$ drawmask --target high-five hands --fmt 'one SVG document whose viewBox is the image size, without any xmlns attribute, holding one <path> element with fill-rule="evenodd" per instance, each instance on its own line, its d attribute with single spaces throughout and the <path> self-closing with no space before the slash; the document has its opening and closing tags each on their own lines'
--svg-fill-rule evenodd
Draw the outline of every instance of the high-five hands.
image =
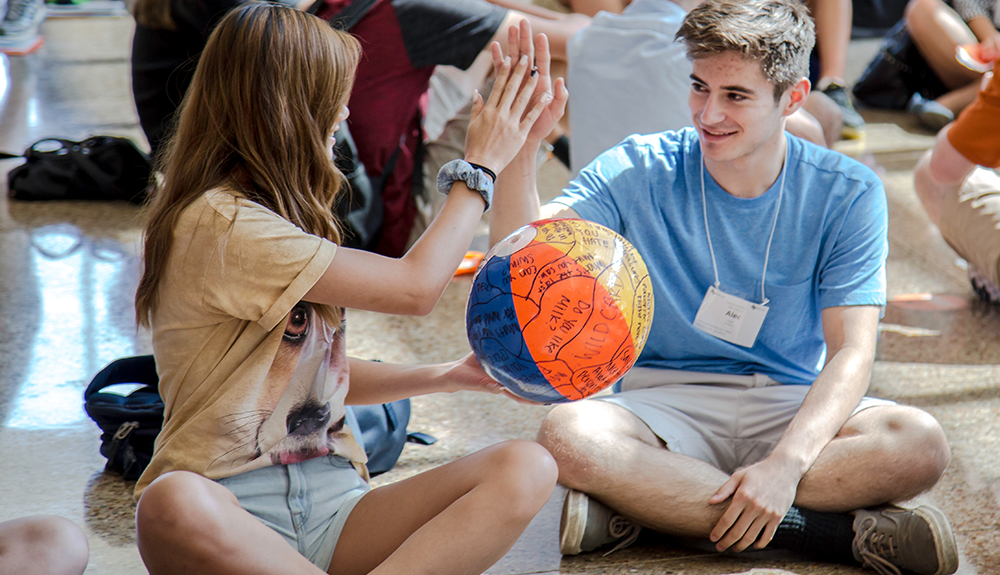
<svg viewBox="0 0 1000 575">
<path fill-rule="evenodd" d="M 497 174 L 502 171 L 522 147 L 536 122 L 554 99 L 550 90 L 538 89 L 542 79 L 541 73 L 535 73 L 530 54 L 511 51 L 510 55 L 503 57 L 499 45 L 495 41 L 491 47 L 496 69 L 496 80 L 488 101 L 484 102 L 477 92 L 473 105 L 465 146 L 465 161 L 485 166 Z M 547 49 L 544 55 L 544 64 L 546 71 L 549 65 Z M 539 42 L 547 44 L 544 35 L 539 35 Z M 530 35 L 530 26 L 527 30 Z"/>
<path fill-rule="evenodd" d="M 550 94 L 552 98 L 532 127 L 527 139 L 535 144 L 550 134 L 564 114 L 569 95 L 563 78 L 551 79 L 551 56 L 547 37 L 543 34 L 537 35 L 533 45 L 530 24 L 527 20 L 522 20 L 519 26 L 511 26 L 508 30 L 508 58 L 516 59 L 526 54 L 533 63 L 539 79 L 535 89 L 534 98 L 541 98 L 543 94 Z M 503 55 L 498 43 L 491 47 L 495 67 L 503 60 Z"/>
<path fill-rule="evenodd" d="M 484 102 L 480 94 L 475 95 L 465 147 L 465 161 L 489 167 L 494 173 L 500 173 L 528 140 L 535 144 L 550 133 L 564 112 L 568 96 L 564 80 L 560 78 L 553 82 L 550 76 L 550 54 L 547 36 L 540 33 L 532 44 L 530 24 L 524 19 L 519 26 L 511 26 L 508 32 L 508 52 L 505 56 L 498 42 L 490 45 L 497 77 L 488 101 Z"/>
</svg>

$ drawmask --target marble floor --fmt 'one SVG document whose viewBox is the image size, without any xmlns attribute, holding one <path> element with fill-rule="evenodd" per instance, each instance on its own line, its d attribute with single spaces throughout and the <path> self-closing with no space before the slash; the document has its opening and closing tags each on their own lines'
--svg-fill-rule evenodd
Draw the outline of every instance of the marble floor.
<svg viewBox="0 0 1000 575">
<path fill-rule="evenodd" d="M 131 302 L 137 280 L 140 221 L 137 209 L 125 204 L 56 202 L 36 204 L 10 201 L 0 192 L 0 521 L 28 514 L 55 513 L 74 520 L 86 530 L 92 550 L 88 573 L 113 575 L 145 572 L 135 547 L 131 485 L 103 471 L 97 428 L 82 411 L 81 394 L 89 379 L 104 365 L 117 357 L 150 352 L 148 334 L 135 327 Z M 912 190 L 912 165 L 933 140 L 902 115 L 865 113 L 870 123 L 864 140 L 840 143 L 840 150 L 873 165 L 885 180 L 890 206 L 889 298 L 871 393 L 925 408 L 944 424 L 954 458 L 941 483 L 920 499 L 944 508 L 952 520 L 961 553 L 961 575 L 1000 574 L 1000 343 L 1000 311 L 975 302 L 960 259 L 950 250 L 923 214 Z M 130 97 L 127 59 L 132 28 L 129 18 L 51 19 L 43 25 L 46 42 L 41 50 L 27 57 L 0 57 L 0 149 L 18 152 L 40 137 L 59 136 L 80 139 L 90 134 L 122 134 L 144 144 Z M 558 553 L 556 536 L 562 492 L 556 493 L 511 552 L 488 572 L 498 574 L 556 573 L 721 574 L 862 574 L 855 568 L 812 563 L 780 552 L 718 555 L 665 537 L 643 537 L 637 545 L 607 557 L 595 553 L 564 559 Z M 478 394 L 459 393 L 415 398 L 411 428 L 437 435 L 439 443 L 428 447 L 408 445 L 396 469 L 376 479 L 382 485 L 507 438 L 532 438 L 546 410 Z M 463 319 L 468 279 L 455 280 L 427 319 L 351 312 L 350 354 L 396 362 L 430 362 L 456 358 L 467 351 Z M 555 194 L 568 175 L 557 163 L 549 161 L 539 177 L 545 194 Z M 856 76 L 878 46 L 871 40 L 852 43 L 851 66 Z M 0 176 L 18 164 L 17 160 L 0 161 Z"/>
</svg>

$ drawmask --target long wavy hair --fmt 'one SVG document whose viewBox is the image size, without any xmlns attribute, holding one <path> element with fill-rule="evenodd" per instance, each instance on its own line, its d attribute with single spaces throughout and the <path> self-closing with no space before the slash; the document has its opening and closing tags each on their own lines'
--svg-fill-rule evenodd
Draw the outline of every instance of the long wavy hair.
<svg viewBox="0 0 1000 575">
<path fill-rule="evenodd" d="M 205 192 L 215 188 L 227 188 L 269 209 L 307 232 L 340 243 L 340 236 L 332 206 L 345 181 L 331 159 L 331 132 L 350 94 L 361 50 L 357 40 L 309 14 L 276 4 L 250 3 L 230 11 L 211 34 L 179 111 L 177 123 L 159 160 L 160 179 L 147 211 L 144 252 L 144 268 L 135 299 L 137 323 L 150 327 L 150 315 L 156 306 L 158 291 L 174 241 L 174 229 L 183 210 Z M 337 310 L 321 309 L 324 318 L 336 322 L 341 318 Z"/>
</svg>

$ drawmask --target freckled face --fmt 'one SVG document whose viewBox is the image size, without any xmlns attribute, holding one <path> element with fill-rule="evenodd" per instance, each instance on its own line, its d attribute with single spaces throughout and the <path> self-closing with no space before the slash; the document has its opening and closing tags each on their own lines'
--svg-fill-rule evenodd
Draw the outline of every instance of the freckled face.
<svg viewBox="0 0 1000 575">
<path fill-rule="evenodd" d="M 765 157 L 783 136 L 785 111 L 789 100 L 787 91 L 776 104 L 773 94 L 773 85 L 764 75 L 760 63 L 745 59 L 734 51 L 693 60 L 692 84 L 689 99 L 693 123 L 698 132 L 706 163 L 733 163 L 749 165 Z"/>
</svg>

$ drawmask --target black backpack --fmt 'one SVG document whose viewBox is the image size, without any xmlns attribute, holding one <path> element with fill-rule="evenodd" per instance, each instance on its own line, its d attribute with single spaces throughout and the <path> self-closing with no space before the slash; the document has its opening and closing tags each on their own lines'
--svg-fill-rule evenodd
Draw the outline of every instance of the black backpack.
<svg viewBox="0 0 1000 575">
<path fill-rule="evenodd" d="M 80 142 L 52 137 L 37 141 L 22 154 L 0 153 L 0 159 L 24 157 L 27 161 L 8 173 L 8 192 L 11 198 L 27 201 L 64 200 L 122 200 L 137 204 L 145 200 L 151 172 L 151 165 L 148 157 L 127 138 L 112 136 L 92 136 Z"/>
<path fill-rule="evenodd" d="M 157 388 L 158 378 L 154 357 L 147 355 L 119 359 L 108 365 L 95 376 L 84 393 L 84 409 L 102 430 L 100 453 L 107 458 L 106 470 L 120 473 L 128 480 L 137 480 L 149 463 L 152 456 L 155 439 L 162 427 L 164 405 Z M 393 468 L 406 442 L 429 445 L 437 441 L 433 436 L 417 432 L 408 433 L 406 428 L 410 417 L 410 399 L 404 399 L 384 404 L 348 407 L 358 422 L 368 461 L 369 473 L 374 476 Z M 137 388 L 124 395 L 104 389 L 117 384 L 136 384 Z"/>
<path fill-rule="evenodd" d="M 108 365 L 93 378 L 84 393 L 84 406 L 86 411 L 102 430 L 100 453 L 107 458 L 106 470 L 115 471 L 122 474 L 128 480 L 137 480 L 150 461 L 156 436 L 162 428 L 164 405 L 157 388 L 158 380 L 155 364 L 152 356 L 138 356 L 119 359 Z M 122 395 L 103 390 L 109 386 L 129 383 L 142 385 L 127 395 Z"/>
<path fill-rule="evenodd" d="M 949 91 L 930 67 L 919 51 L 909 34 L 905 21 L 901 21 L 888 31 L 879 51 L 855 83 L 852 89 L 855 99 L 866 107 L 899 110 L 905 109 L 913 94 L 919 92 L 925 99 L 932 100 Z"/>
</svg>

